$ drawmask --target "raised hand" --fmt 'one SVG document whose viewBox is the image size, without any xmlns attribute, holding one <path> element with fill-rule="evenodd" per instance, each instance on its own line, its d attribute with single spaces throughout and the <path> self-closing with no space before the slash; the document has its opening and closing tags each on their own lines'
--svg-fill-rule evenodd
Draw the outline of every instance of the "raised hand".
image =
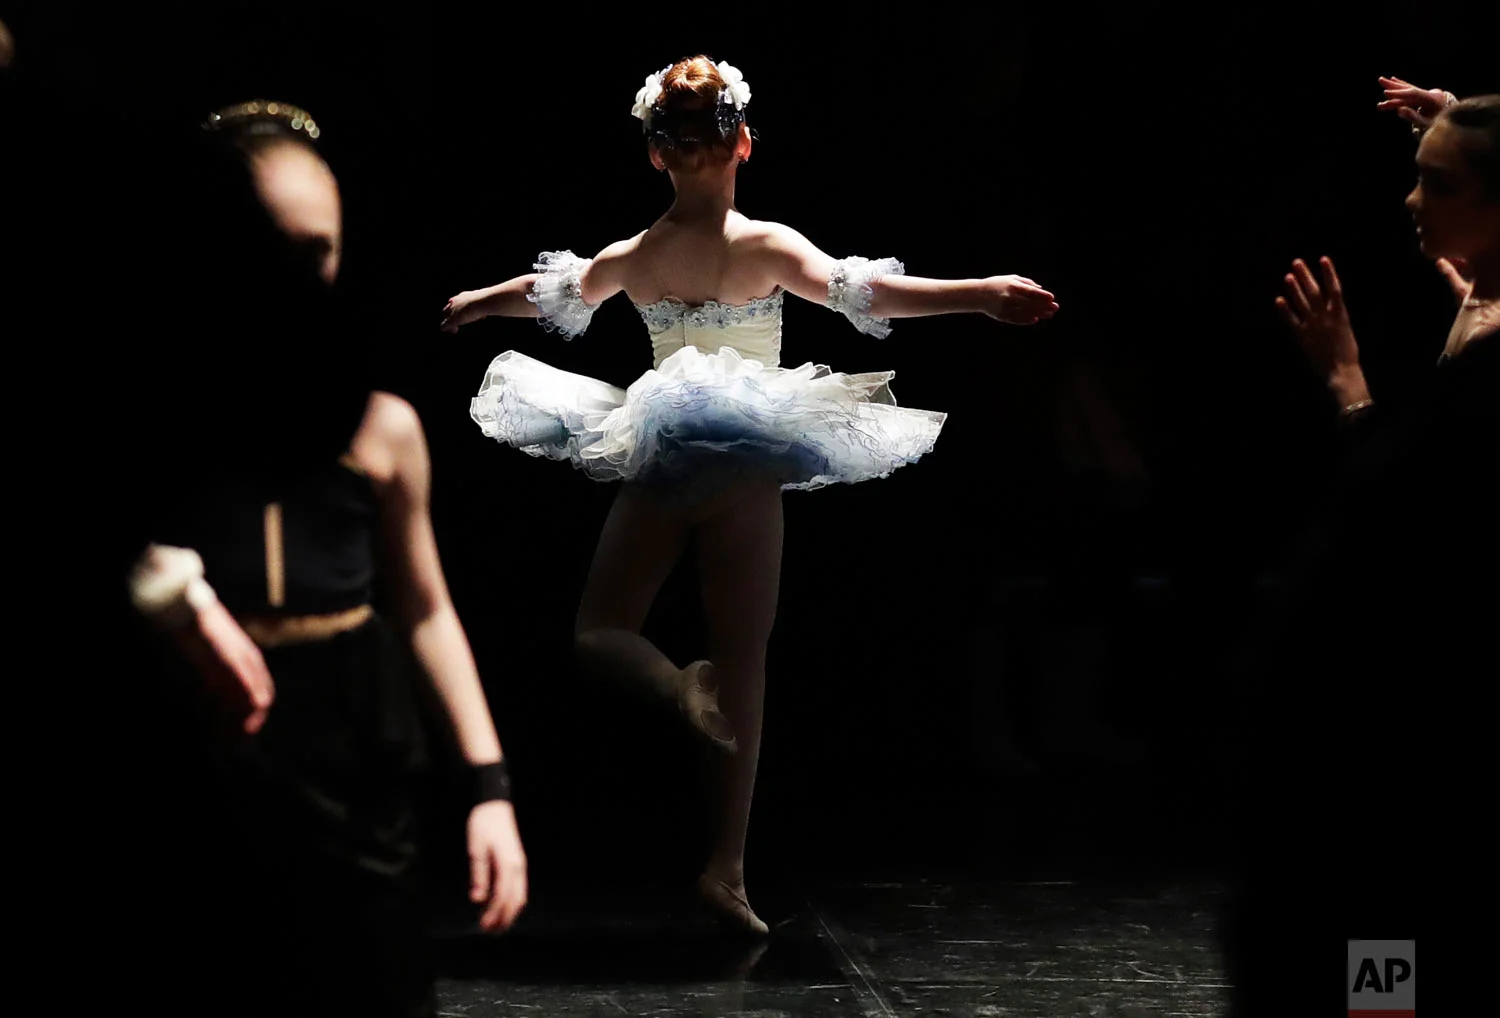
<svg viewBox="0 0 1500 1018">
<path fill-rule="evenodd" d="M 1294 260 L 1292 272 L 1283 277 L 1287 296 L 1276 298 L 1275 303 L 1313 368 L 1325 378 L 1330 388 L 1346 406 L 1369 397 L 1359 360 L 1359 350 L 1344 301 L 1340 281 L 1331 258 L 1324 257 L 1319 260 L 1322 280 L 1320 285 L 1303 259 Z"/>
<path fill-rule="evenodd" d="M 1376 105 L 1379 110 L 1393 110 L 1404 119 L 1423 129 L 1427 128 L 1452 98 L 1448 93 L 1437 89 L 1424 89 L 1398 78 L 1382 77 L 1378 80 L 1384 89 L 1385 99 Z"/>
<path fill-rule="evenodd" d="M 1015 325 L 1028 325 L 1052 318 L 1060 308 L 1054 295 L 1029 278 L 1014 275 L 990 277 L 984 281 L 985 300 L 982 308 L 983 312 L 996 320 Z"/>
<path fill-rule="evenodd" d="M 1472 278 L 1467 264 L 1461 259 L 1438 258 L 1436 262 L 1436 267 L 1448 283 L 1457 301 L 1461 303 L 1468 298 L 1472 284 Z"/>
</svg>

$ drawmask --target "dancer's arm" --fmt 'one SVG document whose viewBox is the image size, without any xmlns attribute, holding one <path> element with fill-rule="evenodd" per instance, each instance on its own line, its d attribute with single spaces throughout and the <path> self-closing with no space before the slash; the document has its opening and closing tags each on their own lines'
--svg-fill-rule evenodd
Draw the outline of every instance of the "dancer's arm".
<svg viewBox="0 0 1500 1018">
<path fill-rule="evenodd" d="M 871 288 L 864 312 L 874 319 L 904 318 L 954 313 L 982 313 L 1006 323 L 1026 325 L 1051 318 L 1059 308 L 1053 295 L 1028 278 L 1014 275 L 958 280 L 924 278 L 891 273 L 862 281 Z M 842 263 L 822 251 L 797 231 L 781 224 L 760 224 L 759 248 L 769 274 L 785 289 L 814 303 L 830 303 L 830 284 Z"/>
<path fill-rule="evenodd" d="M 1458 101 L 1453 94 L 1440 89 L 1424 89 L 1398 78 L 1381 77 L 1379 81 L 1385 97 L 1376 107 L 1381 110 L 1394 110 L 1397 115 L 1411 123 L 1415 132 L 1419 133 L 1427 129 L 1444 108 Z"/>
<path fill-rule="evenodd" d="M 513 278 L 485 289 L 461 292 L 450 299 L 444 308 L 441 327 L 445 332 L 456 333 L 460 327 L 485 317 L 538 318 L 541 310 L 537 300 L 539 280 L 544 280 L 544 272 L 535 272 Z M 571 262 L 579 287 L 578 296 L 589 311 L 624 289 L 624 264 L 640 240 L 638 236 L 611 244 L 591 260 L 573 259 L 571 255 L 563 253 Z"/>
<path fill-rule="evenodd" d="M 468 642 L 449 595 L 438 554 L 429 508 L 430 463 L 420 421 L 408 403 L 382 392 L 372 397 L 369 415 L 356 442 L 355 456 L 369 465 L 381 499 L 398 620 L 425 671 L 429 675 L 455 731 L 462 754 L 469 764 L 477 766 L 501 761 L 502 750 Z M 526 901 L 526 862 L 510 802 L 492 801 L 476 805 L 470 815 L 468 837 L 472 871 L 471 896 L 475 902 L 489 901 L 481 923 L 488 929 L 504 929 L 512 923 Z"/>
<path fill-rule="evenodd" d="M 441 327 L 444 332 L 455 333 L 463 326 L 486 317 L 501 317 L 534 318 L 538 316 L 537 306 L 527 298 L 538 279 L 538 273 L 528 273 L 484 289 L 462 292 L 451 298 L 444 307 Z"/>
<path fill-rule="evenodd" d="M 356 442 L 356 457 L 369 468 L 380 495 L 392 590 L 396 597 L 397 620 L 435 686 L 453 725 L 465 760 L 475 766 L 499 761 L 501 749 L 466 636 L 453 606 L 439 560 L 429 509 L 430 464 L 420 421 L 408 403 L 382 392 L 372 397 L 369 415 Z"/>
</svg>

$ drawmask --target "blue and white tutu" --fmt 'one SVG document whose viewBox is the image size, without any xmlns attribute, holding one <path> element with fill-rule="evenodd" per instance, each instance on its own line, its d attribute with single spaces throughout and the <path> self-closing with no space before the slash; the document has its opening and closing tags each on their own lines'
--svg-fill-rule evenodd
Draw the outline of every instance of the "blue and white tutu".
<svg viewBox="0 0 1500 1018">
<path fill-rule="evenodd" d="M 791 369 L 773 365 L 780 346 L 781 294 L 747 304 L 689 307 L 673 300 L 638 307 L 651 332 L 659 363 L 624 390 L 592 378 L 559 370 L 513 350 L 493 359 L 470 413 L 485 435 L 535 456 L 570 462 L 592 479 L 629 481 L 696 490 L 709 479 L 752 472 L 774 476 L 783 488 L 804 490 L 881 478 L 931 451 L 947 415 L 898 406 L 889 387 L 893 372 L 845 374 L 811 362 Z M 578 299 L 577 277 L 588 263 L 564 253 L 544 255 L 534 296 L 544 324 L 571 337 L 586 329 L 592 311 Z M 849 273 L 839 277 L 840 291 L 855 293 L 844 312 L 866 331 L 888 330 L 888 324 L 866 316 L 870 272 L 900 271 L 899 263 L 848 260 Z"/>
</svg>

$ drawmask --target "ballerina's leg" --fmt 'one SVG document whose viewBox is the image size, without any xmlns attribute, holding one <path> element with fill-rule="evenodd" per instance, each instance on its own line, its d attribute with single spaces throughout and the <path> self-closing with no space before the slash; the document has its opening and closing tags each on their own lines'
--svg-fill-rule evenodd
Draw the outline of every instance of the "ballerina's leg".
<svg viewBox="0 0 1500 1018">
<path fill-rule="evenodd" d="M 699 523 L 695 531 L 710 653 L 717 669 L 721 707 L 737 737 L 738 753 L 719 762 L 719 792 L 715 806 L 715 844 L 699 889 L 725 920 L 745 932 L 764 935 L 766 929 L 745 900 L 743 881 L 744 853 L 761 737 L 767 648 L 777 608 L 783 537 L 783 514 L 779 485 L 767 480 L 750 485 L 732 504 Z"/>
<path fill-rule="evenodd" d="M 688 521 L 632 484 L 623 485 L 605 522 L 587 579 L 575 626 L 575 647 L 580 665 L 592 675 L 640 688 L 677 705 L 690 723 L 702 734 L 723 748 L 733 748 L 733 735 L 719 710 L 708 662 L 696 662 L 682 670 L 640 634 L 652 603 L 686 546 Z"/>
</svg>

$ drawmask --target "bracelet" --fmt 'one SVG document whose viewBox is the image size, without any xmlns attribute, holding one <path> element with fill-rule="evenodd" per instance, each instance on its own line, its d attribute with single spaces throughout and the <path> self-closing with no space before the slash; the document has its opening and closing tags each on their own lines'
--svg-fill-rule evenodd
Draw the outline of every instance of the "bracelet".
<svg viewBox="0 0 1500 1018">
<path fill-rule="evenodd" d="M 503 758 L 495 762 L 474 766 L 470 771 L 472 798 L 472 804 L 476 806 L 489 802 L 511 800 L 511 781 L 506 762 Z"/>
<path fill-rule="evenodd" d="M 1368 398 L 1356 402 L 1344 407 L 1341 413 L 1343 417 L 1351 417 L 1373 406 L 1375 400 Z"/>
<path fill-rule="evenodd" d="M 137 562 L 130 577 L 130 592 L 132 604 L 142 614 L 153 621 L 173 627 L 187 624 L 202 610 L 218 601 L 215 592 L 204 578 L 204 567 L 201 557 L 193 550 L 152 544 Z"/>
</svg>

